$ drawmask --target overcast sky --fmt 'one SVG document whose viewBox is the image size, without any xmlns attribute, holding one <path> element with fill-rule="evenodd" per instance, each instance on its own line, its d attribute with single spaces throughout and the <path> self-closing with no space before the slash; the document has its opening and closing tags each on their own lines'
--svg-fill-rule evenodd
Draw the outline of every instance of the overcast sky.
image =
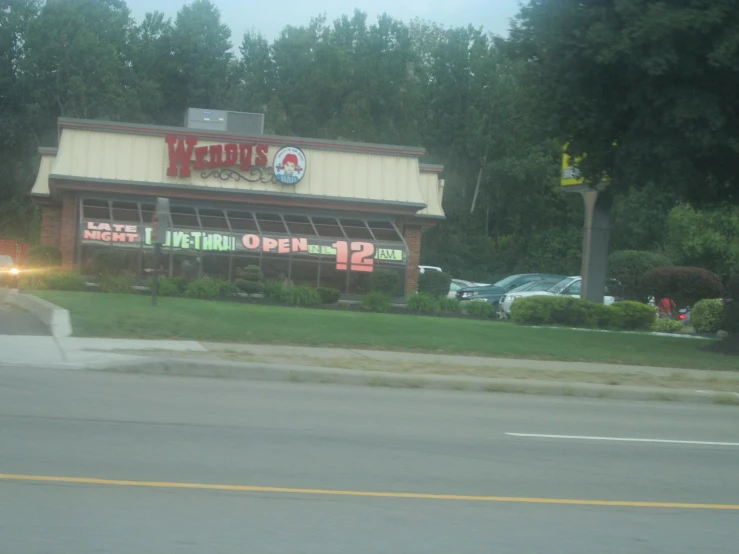
<svg viewBox="0 0 739 554">
<path fill-rule="evenodd" d="M 344 14 L 350 14 L 357 8 L 367 13 L 370 22 L 374 22 L 379 14 L 386 12 L 392 17 L 408 21 L 416 17 L 448 26 L 482 26 L 488 31 L 501 35 L 507 34 L 509 21 L 518 11 L 519 0 L 324 0 L 284 0 L 272 3 L 238 0 L 213 0 L 221 12 L 222 20 L 231 26 L 233 45 L 238 46 L 245 31 L 254 30 L 261 32 L 271 42 L 287 24 L 298 26 L 309 23 L 311 18 L 324 13 L 332 21 Z M 140 21 L 146 12 L 158 10 L 173 18 L 186 0 L 127 0 L 135 20 Z"/>
</svg>

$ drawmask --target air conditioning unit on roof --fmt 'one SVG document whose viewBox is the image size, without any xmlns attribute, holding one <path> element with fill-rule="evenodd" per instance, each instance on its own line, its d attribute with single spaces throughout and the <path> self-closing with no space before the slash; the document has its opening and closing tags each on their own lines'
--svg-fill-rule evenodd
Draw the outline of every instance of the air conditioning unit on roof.
<svg viewBox="0 0 739 554">
<path fill-rule="evenodd" d="M 264 131 L 264 114 L 195 108 L 188 108 L 185 114 L 185 127 L 191 129 L 226 132 L 238 135 L 249 136 L 262 135 Z"/>
</svg>

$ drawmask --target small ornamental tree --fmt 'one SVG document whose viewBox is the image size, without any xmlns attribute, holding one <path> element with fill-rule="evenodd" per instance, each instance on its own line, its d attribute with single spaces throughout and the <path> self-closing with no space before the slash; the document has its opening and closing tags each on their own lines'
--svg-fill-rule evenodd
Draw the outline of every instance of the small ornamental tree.
<svg viewBox="0 0 739 554">
<path fill-rule="evenodd" d="M 703 299 L 714 299 L 721 298 L 724 292 L 723 284 L 715 274 L 702 268 L 692 267 L 665 267 L 652 269 L 644 275 L 643 282 L 645 292 L 656 299 L 669 298 L 673 300 L 679 308 L 693 305 Z"/>
</svg>

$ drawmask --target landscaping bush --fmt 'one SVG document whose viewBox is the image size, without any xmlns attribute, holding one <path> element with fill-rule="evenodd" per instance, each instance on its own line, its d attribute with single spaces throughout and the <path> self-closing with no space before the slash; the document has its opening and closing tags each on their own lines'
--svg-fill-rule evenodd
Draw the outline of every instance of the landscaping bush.
<svg viewBox="0 0 739 554">
<path fill-rule="evenodd" d="M 86 280 L 79 272 L 50 272 L 46 278 L 46 288 L 53 290 L 68 291 L 82 291 L 86 289 Z"/>
<path fill-rule="evenodd" d="M 653 307 L 647 304 L 633 301 L 625 301 L 621 302 L 617 302 L 610 306 L 610 310 L 617 312 L 621 315 L 621 319 L 619 327 L 626 330 L 650 330 L 654 324 L 656 317 L 656 313 Z"/>
<path fill-rule="evenodd" d="M 474 317 L 483 318 L 489 318 L 493 316 L 494 311 L 491 305 L 486 302 L 470 301 L 464 303 L 464 311 L 469 315 Z"/>
<path fill-rule="evenodd" d="M 692 308 L 691 313 L 691 324 L 697 332 L 706 333 L 714 333 L 720 330 L 724 321 L 724 305 L 721 300 L 713 299 L 706 299 L 698 301 Z"/>
<path fill-rule="evenodd" d="M 388 312 L 390 308 L 391 298 L 386 294 L 378 291 L 365 294 L 362 298 L 361 304 L 364 309 L 373 312 L 383 313 Z"/>
<path fill-rule="evenodd" d="M 36 246 L 29 249 L 26 255 L 26 262 L 28 267 L 35 268 L 41 268 L 52 267 L 61 265 L 61 251 L 59 248 L 52 246 Z"/>
<path fill-rule="evenodd" d="M 427 293 L 436 298 L 441 298 L 446 297 L 449 292 L 451 283 L 451 276 L 446 273 L 433 270 L 431 271 L 427 271 L 419 276 L 418 285 L 418 293 Z"/>
<path fill-rule="evenodd" d="M 608 262 L 609 276 L 619 281 L 623 288 L 623 295 L 627 300 L 646 301 L 648 295 L 644 292 L 643 277 L 648 271 L 655 268 L 670 266 L 670 260 L 662 254 L 656 252 L 629 250 L 623 250 L 612 253 L 609 257 Z"/>
<path fill-rule="evenodd" d="M 233 294 L 237 289 L 233 284 L 227 281 L 212 279 L 194 280 L 189 284 L 186 291 L 186 295 L 191 298 L 208 299 L 217 299 L 227 297 Z"/>
<path fill-rule="evenodd" d="M 48 289 L 49 272 L 45 272 L 37 271 L 37 272 L 22 274 L 19 281 L 19 288 L 27 290 L 44 290 Z"/>
<path fill-rule="evenodd" d="M 317 291 L 320 297 L 322 304 L 335 304 L 340 300 L 341 293 L 338 289 L 325 287 L 318 287 Z"/>
<path fill-rule="evenodd" d="M 638 313 L 644 318 L 642 308 L 645 306 L 650 309 L 650 316 L 653 320 L 655 316 L 654 311 L 646 305 L 634 302 L 624 302 L 616 303 L 626 305 L 618 308 L 595 303 L 575 298 L 555 296 L 534 296 L 517 300 L 511 307 L 511 318 L 514 323 L 525 325 L 559 325 L 578 328 L 620 329 L 633 328 L 637 325 L 641 325 Z"/>
<path fill-rule="evenodd" d="M 373 292 L 380 292 L 392 296 L 398 296 L 402 293 L 400 289 L 400 285 L 398 273 L 392 270 L 378 269 L 371 274 L 370 281 L 370 290 Z"/>
<path fill-rule="evenodd" d="M 434 297 L 427 293 L 418 293 L 409 298 L 406 305 L 407 310 L 411 312 L 424 313 L 435 313 L 438 309 L 438 302 Z"/>
<path fill-rule="evenodd" d="M 439 311 L 445 313 L 449 313 L 458 314 L 462 312 L 462 307 L 461 303 L 457 299 L 445 297 L 439 301 Z"/>
<path fill-rule="evenodd" d="M 264 276 L 259 266 L 253 265 L 249 265 L 244 268 L 236 268 L 234 272 L 236 278 L 256 282 L 264 282 Z"/>
<path fill-rule="evenodd" d="M 176 278 L 160 278 L 158 282 L 158 289 L 157 294 L 160 296 L 180 296 L 186 293 L 188 286 L 188 280 L 182 277 L 178 277 Z M 153 280 L 151 280 L 149 284 L 150 288 L 153 287 Z"/>
<path fill-rule="evenodd" d="M 123 272 L 127 267 L 126 252 L 121 249 L 115 248 L 106 248 L 94 250 L 88 266 L 90 272 L 95 275 L 110 273 L 114 274 Z"/>
<path fill-rule="evenodd" d="M 289 290 L 282 281 L 271 281 L 264 284 L 264 291 L 263 289 L 264 298 L 276 302 L 283 303 L 287 303 L 291 301 L 291 298 Z"/>
<path fill-rule="evenodd" d="M 248 294 L 256 294 L 264 292 L 264 284 L 258 281 L 249 280 L 245 279 L 236 279 L 233 284 L 242 292 Z"/>
<path fill-rule="evenodd" d="M 660 318 L 656 319 L 652 326 L 652 332 L 667 333 L 674 334 L 679 332 L 683 328 L 683 324 L 680 322 L 675 320 Z"/>
<path fill-rule="evenodd" d="M 133 289 L 134 280 L 131 276 L 124 274 L 113 274 L 103 273 L 100 278 L 99 283 L 101 291 L 107 293 L 131 293 Z"/>
<path fill-rule="evenodd" d="M 315 288 L 307 286 L 295 286 L 289 288 L 290 303 L 297 306 L 305 306 L 321 304 L 321 298 L 318 292 Z"/>
<path fill-rule="evenodd" d="M 646 294 L 654 296 L 655 299 L 670 298 L 681 308 L 693 305 L 701 299 L 710 298 L 720 298 L 724 292 L 722 283 L 715 274 L 705 269 L 694 267 L 678 267 L 670 267 L 656 268 L 649 271 L 644 275 L 643 283 Z"/>
</svg>

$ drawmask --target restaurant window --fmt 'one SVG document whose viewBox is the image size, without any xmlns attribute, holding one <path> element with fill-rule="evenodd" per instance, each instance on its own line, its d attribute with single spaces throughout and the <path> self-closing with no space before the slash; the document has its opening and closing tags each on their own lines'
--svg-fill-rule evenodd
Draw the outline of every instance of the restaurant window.
<svg viewBox="0 0 739 554">
<path fill-rule="evenodd" d="M 348 294 L 353 295 L 363 295 L 371 292 L 371 273 L 351 271 L 349 273 Z"/>
<path fill-rule="evenodd" d="M 314 287 L 318 287 L 318 265 L 319 265 L 315 259 L 297 258 L 292 259 L 290 278 L 292 282 L 295 286 L 302 286 L 302 285 Z"/>
<path fill-rule="evenodd" d="M 284 222 L 279 214 L 257 212 L 255 215 L 257 220 L 257 222 L 262 234 L 287 234 Z"/>
<path fill-rule="evenodd" d="M 402 242 L 402 239 L 393 225 L 391 221 L 368 221 L 368 224 L 374 235 L 378 241 Z"/>
<path fill-rule="evenodd" d="M 156 206 L 153 204 L 142 203 L 140 206 L 143 223 L 152 223 L 153 217 L 156 211 Z"/>
<path fill-rule="evenodd" d="M 289 272 L 289 258 L 285 256 L 271 257 L 266 256 L 262 258 L 261 268 L 266 281 L 279 281 L 286 282 Z"/>
<path fill-rule="evenodd" d="M 362 220 L 345 219 L 341 219 L 340 223 L 347 237 L 351 239 L 356 239 L 373 240 L 374 238 L 368 228 L 366 223 Z"/>
<path fill-rule="evenodd" d="M 144 251 L 142 256 L 141 271 L 141 276 L 145 278 L 152 278 L 155 265 L 155 255 L 153 251 Z M 171 270 L 172 256 L 169 251 L 163 251 L 161 254 L 160 267 L 160 276 L 169 276 Z"/>
<path fill-rule="evenodd" d="M 182 206 L 174 206 L 170 208 L 172 227 L 186 227 L 199 229 L 201 228 L 194 208 Z"/>
<path fill-rule="evenodd" d="M 345 238 L 345 236 L 338 224 L 337 220 L 335 218 L 325 217 L 311 217 L 312 221 L 319 235 L 323 237 L 328 237 Z"/>
<path fill-rule="evenodd" d="M 254 233 L 258 233 L 258 228 L 251 212 L 231 211 L 229 210 L 227 213 L 229 221 L 233 230 L 236 231 L 246 231 Z"/>
<path fill-rule="evenodd" d="M 346 294 L 346 271 L 338 271 L 336 268 L 336 262 L 333 260 L 325 259 L 320 265 L 320 279 L 319 281 L 320 287 L 333 288 L 339 290 L 342 294 Z"/>
<path fill-rule="evenodd" d="M 84 199 L 83 202 L 83 218 L 88 219 L 93 219 L 109 221 L 111 217 L 110 214 L 110 208 L 108 200 Z"/>
<path fill-rule="evenodd" d="M 172 276 L 177 277 L 183 277 L 189 280 L 197 279 L 201 276 L 200 265 L 200 260 L 198 255 L 193 253 L 187 253 L 180 252 L 172 254 Z"/>
<path fill-rule="evenodd" d="M 199 208 L 198 212 L 201 224 L 203 229 L 224 230 L 230 230 L 229 225 L 223 210 L 203 208 Z"/>
<path fill-rule="evenodd" d="M 112 204 L 112 218 L 114 222 L 125 222 L 140 223 L 140 218 L 139 210 L 137 204 L 132 202 L 126 202 L 114 201 Z"/>
<path fill-rule="evenodd" d="M 203 276 L 212 279 L 229 280 L 230 266 L 230 254 L 210 254 L 202 256 L 202 272 Z"/>
<path fill-rule="evenodd" d="M 232 263 L 232 278 L 235 279 L 243 278 L 245 272 L 247 267 L 252 266 L 260 267 L 260 260 L 259 256 L 252 256 L 234 255 Z"/>
<path fill-rule="evenodd" d="M 296 236 L 315 236 L 316 233 L 310 220 L 307 216 L 288 214 L 284 214 L 284 220 L 290 234 Z"/>
<path fill-rule="evenodd" d="M 391 271 L 397 274 L 397 289 L 390 296 L 396 297 L 400 297 L 404 295 L 406 276 L 405 265 L 401 266 L 383 266 L 375 267 L 375 271 L 380 271 L 387 272 Z"/>
</svg>

